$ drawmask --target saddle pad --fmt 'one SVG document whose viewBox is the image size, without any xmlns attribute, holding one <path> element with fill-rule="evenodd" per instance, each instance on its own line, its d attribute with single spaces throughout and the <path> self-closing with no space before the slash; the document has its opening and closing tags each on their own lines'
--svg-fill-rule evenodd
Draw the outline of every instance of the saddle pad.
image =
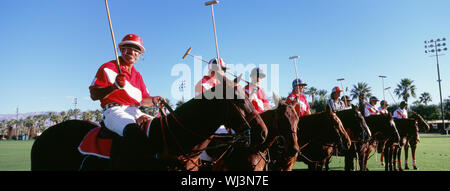
<svg viewBox="0 0 450 191">
<path fill-rule="evenodd" d="M 112 143 L 112 139 L 102 138 L 98 137 L 101 127 L 97 127 L 89 131 L 85 136 L 81 142 L 78 148 L 79 152 L 85 155 L 93 155 L 101 158 L 110 159 L 110 154 Z"/>
</svg>

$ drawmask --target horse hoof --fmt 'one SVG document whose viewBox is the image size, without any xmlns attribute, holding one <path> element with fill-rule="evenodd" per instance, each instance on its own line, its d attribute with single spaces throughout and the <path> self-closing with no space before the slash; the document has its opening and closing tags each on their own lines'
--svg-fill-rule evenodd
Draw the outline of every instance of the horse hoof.
<svg viewBox="0 0 450 191">
<path fill-rule="evenodd" d="M 409 167 L 407 166 L 405 166 L 405 170 L 409 170 Z"/>
<path fill-rule="evenodd" d="M 403 169 L 401 168 L 399 168 L 398 171 L 403 171 Z"/>
<path fill-rule="evenodd" d="M 414 170 L 418 170 L 419 169 L 415 166 L 413 166 Z"/>
<path fill-rule="evenodd" d="M 381 162 L 381 166 L 384 166 L 386 164 L 383 162 Z"/>
</svg>

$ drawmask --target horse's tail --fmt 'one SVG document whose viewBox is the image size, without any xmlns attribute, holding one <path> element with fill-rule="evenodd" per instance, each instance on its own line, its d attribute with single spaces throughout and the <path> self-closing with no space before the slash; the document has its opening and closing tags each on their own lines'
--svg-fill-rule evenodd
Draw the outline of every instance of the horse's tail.
<svg viewBox="0 0 450 191">
<path fill-rule="evenodd" d="M 31 154 L 31 171 L 48 171 L 63 170 L 67 171 L 78 170 L 83 157 L 78 150 L 78 146 L 88 131 L 99 126 L 96 124 L 88 121 L 74 120 L 70 120 L 54 125 L 46 130 L 37 138 L 32 147 Z"/>
</svg>

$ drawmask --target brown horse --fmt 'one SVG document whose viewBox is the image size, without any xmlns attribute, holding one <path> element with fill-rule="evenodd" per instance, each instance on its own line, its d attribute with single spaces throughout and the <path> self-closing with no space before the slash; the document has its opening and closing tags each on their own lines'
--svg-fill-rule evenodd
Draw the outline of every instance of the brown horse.
<svg viewBox="0 0 450 191">
<path fill-rule="evenodd" d="M 390 162 L 394 164 L 388 164 L 393 166 L 394 171 L 397 171 L 396 164 L 398 161 L 398 170 L 402 171 L 401 164 L 401 153 L 402 147 L 406 146 L 408 143 L 412 143 L 412 147 L 416 148 L 416 146 L 419 141 L 418 122 L 414 119 L 394 119 L 396 126 L 400 136 L 400 139 L 399 146 L 395 148 L 394 153 L 394 161 Z"/>
<path fill-rule="evenodd" d="M 332 111 L 328 105 L 325 112 L 317 113 L 305 116 L 299 117 L 299 125 L 298 138 L 301 151 L 300 149 L 298 160 L 308 164 L 309 170 L 322 171 L 324 166 L 331 156 L 334 148 L 339 147 L 344 150 L 350 149 L 351 143 L 350 138 L 346 132 L 342 123 L 338 116 Z"/>
<path fill-rule="evenodd" d="M 369 127 L 372 134 L 367 147 L 363 147 L 362 150 L 363 151 L 361 156 L 363 159 L 364 164 L 361 166 L 362 170 L 367 170 L 367 162 L 371 153 L 376 146 L 377 150 L 376 152 L 380 153 L 384 152 L 386 163 L 392 159 L 393 155 L 392 154 L 394 150 L 395 145 L 399 143 L 400 138 L 394 122 L 390 113 L 386 114 L 372 115 L 365 118 L 366 122 Z M 388 165 L 386 165 L 386 170 L 388 170 Z"/>
<path fill-rule="evenodd" d="M 269 110 L 261 114 L 261 117 L 264 121 L 268 129 L 268 136 L 257 152 L 253 152 L 244 147 L 237 146 L 232 148 L 229 146 L 222 147 L 221 151 L 216 150 L 209 153 L 213 160 L 212 170 L 241 170 L 254 170 L 261 171 L 269 169 L 269 170 L 286 171 L 291 171 L 296 159 L 299 149 L 297 139 L 297 130 L 298 118 L 293 107 L 288 105 L 282 101 L 276 96 L 274 96 L 275 102 L 279 103 L 276 109 Z M 230 139 L 230 135 L 227 136 L 221 135 L 222 140 Z M 276 148 L 272 147 L 277 140 Z"/>
<path fill-rule="evenodd" d="M 405 169 L 409 169 L 407 161 L 408 161 L 408 150 L 410 146 L 411 148 L 412 155 L 413 161 L 413 167 L 416 171 L 418 169 L 416 163 L 416 153 L 417 145 L 419 141 L 419 135 L 417 135 L 417 139 L 411 138 L 413 139 L 408 139 L 408 143 L 404 145 L 405 151 Z M 416 112 L 411 111 L 410 113 L 409 111 L 410 117 L 411 119 L 415 119 L 418 123 L 418 125 L 419 131 L 424 132 L 428 132 L 430 131 L 430 127 L 425 121 L 421 115 L 416 113 Z"/>
<path fill-rule="evenodd" d="M 82 155 L 77 148 L 86 133 L 99 125 L 87 121 L 71 120 L 56 125 L 49 128 L 34 142 L 31 153 L 31 170 L 38 170 L 197 170 L 199 165 L 198 160 L 200 154 L 206 147 L 211 140 L 212 135 L 219 126 L 223 124 L 233 129 L 239 134 L 244 134 L 248 131 L 257 136 L 252 137 L 249 148 L 257 148 L 263 143 L 267 135 L 267 129 L 264 122 L 246 97 L 242 89 L 224 77 L 222 83 L 189 101 L 178 108 L 165 118 L 156 118 L 151 122 L 149 137 L 140 143 L 138 148 L 123 147 L 133 140 L 122 139 L 115 148 L 114 140 L 110 160 L 87 155 Z M 139 158 L 132 160 L 128 160 L 127 153 L 139 153 Z M 242 136 L 245 142 L 249 143 L 247 136 Z M 219 96 L 206 98 L 214 93 Z M 130 161 L 139 161 L 131 164 Z"/>
<path fill-rule="evenodd" d="M 354 165 L 353 160 L 356 156 L 359 166 L 362 166 L 364 158 L 362 155 L 362 148 L 368 147 L 369 139 L 371 136 L 371 132 L 365 121 L 364 117 L 358 109 L 358 108 L 352 105 L 352 109 L 349 109 L 336 112 L 337 115 L 341 121 L 352 142 L 352 147 L 348 150 L 336 150 L 339 156 L 345 156 L 345 170 L 348 171 L 354 170 Z M 327 161 L 325 168 L 326 172 L 330 168 L 328 167 L 329 161 Z"/>
</svg>

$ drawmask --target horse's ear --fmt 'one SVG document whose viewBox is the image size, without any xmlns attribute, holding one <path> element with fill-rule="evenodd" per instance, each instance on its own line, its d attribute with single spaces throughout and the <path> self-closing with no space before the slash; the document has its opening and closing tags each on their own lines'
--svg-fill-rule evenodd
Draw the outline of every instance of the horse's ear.
<svg viewBox="0 0 450 191">
<path fill-rule="evenodd" d="M 273 97 L 276 103 L 284 103 L 283 100 L 280 99 L 275 93 L 274 91 L 273 93 Z"/>
<path fill-rule="evenodd" d="M 359 110 L 354 104 L 351 104 L 352 109 L 356 111 L 360 111 Z"/>
</svg>

